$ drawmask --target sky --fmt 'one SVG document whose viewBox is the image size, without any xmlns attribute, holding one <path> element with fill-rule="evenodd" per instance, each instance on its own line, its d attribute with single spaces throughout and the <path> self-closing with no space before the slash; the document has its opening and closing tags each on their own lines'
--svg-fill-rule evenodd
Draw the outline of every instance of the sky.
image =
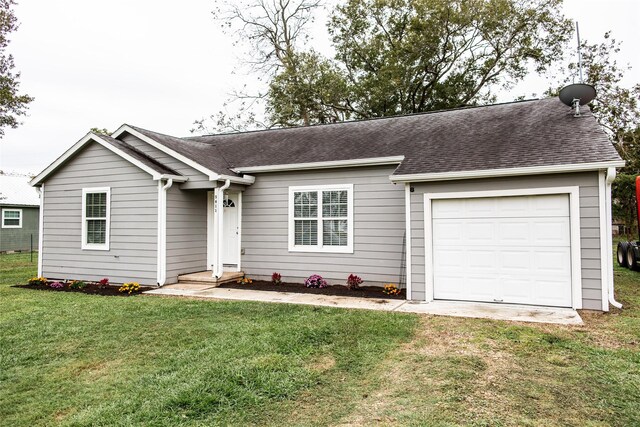
<svg viewBox="0 0 640 427">
<path fill-rule="evenodd" d="M 37 174 L 95 126 L 113 131 L 125 123 L 176 136 L 189 136 L 194 121 L 221 110 L 230 93 L 246 84 L 255 88 L 257 77 L 242 70 L 239 49 L 233 45 L 233 37 L 223 33 L 211 14 L 216 5 L 216 0 L 192 0 L 181 2 L 161 0 L 111 0 L 107 2 L 80 0 L 21 0 L 14 10 L 21 26 L 12 36 L 8 51 L 14 55 L 16 69 L 21 72 L 21 91 L 35 97 L 21 126 L 16 129 L 7 129 L 0 143 L 0 171 Z M 581 37 L 592 42 L 601 40 L 604 32 L 611 29 L 614 37 L 624 43 L 618 58 L 619 63 L 629 63 L 633 68 L 625 77 L 624 86 L 640 83 L 640 52 L 636 29 L 640 8 L 640 0 L 565 0 L 564 10 L 567 17 L 579 21 Z M 498 101 L 509 101 L 521 95 L 530 98 L 533 93 L 543 93 L 549 83 L 537 76 L 531 76 L 511 90 L 498 95 Z M 320 12 L 311 31 L 311 46 L 327 55 L 331 53 L 330 41 L 324 27 L 327 14 Z"/>
</svg>

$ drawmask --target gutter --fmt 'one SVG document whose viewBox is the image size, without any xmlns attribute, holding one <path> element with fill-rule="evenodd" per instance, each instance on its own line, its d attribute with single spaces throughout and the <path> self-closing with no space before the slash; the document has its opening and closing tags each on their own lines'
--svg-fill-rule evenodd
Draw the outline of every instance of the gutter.
<svg viewBox="0 0 640 427">
<path fill-rule="evenodd" d="M 547 174 L 577 172 L 591 171 L 614 167 L 623 167 L 626 163 L 622 161 L 616 161 L 585 163 L 560 165 L 540 166 L 492 169 L 429 173 L 390 175 L 389 179 L 394 183 L 403 182 L 440 181 L 466 179 L 489 178 L 539 174 Z"/>
<path fill-rule="evenodd" d="M 615 300 L 614 289 L 614 281 L 612 260 L 610 251 L 612 247 L 612 197 L 611 192 L 612 183 L 616 176 L 616 171 L 615 167 L 608 167 L 606 175 L 606 188 L 605 192 L 606 214 L 606 223 L 607 231 L 606 229 L 607 258 L 608 262 L 607 266 L 608 270 L 608 299 L 610 304 L 617 308 L 623 308 L 622 304 Z"/>
<path fill-rule="evenodd" d="M 230 187 L 231 183 L 231 179 L 226 179 L 225 184 L 221 187 L 217 187 L 215 190 L 215 206 L 216 204 L 215 213 L 215 247 L 214 254 L 215 252 L 212 276 L 217 279 L 221 278 L 223 274 L 222 252 L 223 240 L 223 205 L 224 191 Z"/>
<path fill-rule="evenodd" d="M 157 245 L 157 284 L 161 287 L 165 284 L 166 280 L 166 222 L 167 218 L 166 211 L 166 205 L 167 191 L 173 184 L 173 179 L 169 178 L 164 186 L 161 180 L 158 181 L 158 231 L 157 236 L 158 240 Z"/>
</svg>

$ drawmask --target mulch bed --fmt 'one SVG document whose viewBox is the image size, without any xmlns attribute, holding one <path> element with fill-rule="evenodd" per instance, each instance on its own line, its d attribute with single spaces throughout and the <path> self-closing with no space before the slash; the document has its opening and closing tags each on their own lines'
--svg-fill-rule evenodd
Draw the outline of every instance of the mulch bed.
<svg viewBox="0 0 640 427">
<path fill-rule="evenodd" d="M 81 289 L 73 289 L 66 286 L 64 288 L 56 289 L 50 287 L 46 285 L 15 285 L 11 287 L 26 289 L 56 292 L 72 292 L 89 294 L 93 295 L 114 296 L 129 296 L 129 293 L 122 293 L 118 291 L 120 285 L 111 285 L 103 286 L 90 283 Z M 132 295 L 153 289 L 150 287 L 141 287 L 139 292 L 130 294 Z"/>
<path fill-rule="evenodd" d="M 219 288 L 243 289 L 264 291 L 302 293 L 325 295 L 370 298 L 401 299 L 406 299 L 406 291 L 403 289 L 399 295 L 387 295 L 383 293 L 383 287 L 367 286 L 363 286 L 356 290 L 351 290 L 343 285 L 331 285 L 324 288 L 307 288 L 304 284 L 284 283 L 276 285 L 268 281 L 263 281 L 255 280 L 250 284 L 243 284 L 231 282 L 220 285 Z"/>
</svg>

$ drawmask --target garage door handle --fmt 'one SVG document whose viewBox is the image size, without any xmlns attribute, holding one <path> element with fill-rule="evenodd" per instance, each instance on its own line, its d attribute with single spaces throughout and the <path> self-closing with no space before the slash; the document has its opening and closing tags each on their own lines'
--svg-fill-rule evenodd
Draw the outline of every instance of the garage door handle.
<svg viewBox="0 0 640 427">
<path fill-rule="evenodd" d="M 503 302 L 503 299 L 494 299 L 494 302 Z"/>
</svg>

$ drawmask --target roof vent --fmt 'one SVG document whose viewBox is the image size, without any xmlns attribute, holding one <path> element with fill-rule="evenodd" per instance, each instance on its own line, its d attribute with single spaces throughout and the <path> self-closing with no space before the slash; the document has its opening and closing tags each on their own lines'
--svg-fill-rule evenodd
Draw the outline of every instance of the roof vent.
<svg viewBox="0 0 640 427">
<path fill-rule="evenodd" d="M 560 100 L 566 105 L 571 107 L 575 110 L 574 117 L 580 117 L 580 106 L 591 102 L 596 96 L 596 89 L 591 85 L 583 83 L 581 54 L 580 47 L 580 42 L 578 22 L 576 22 L 576 30 L 578 46 L 578 53 L 579 73 L 580 83 L 576 83 L 563 87 L 559 94 Z"/>
</svg>

